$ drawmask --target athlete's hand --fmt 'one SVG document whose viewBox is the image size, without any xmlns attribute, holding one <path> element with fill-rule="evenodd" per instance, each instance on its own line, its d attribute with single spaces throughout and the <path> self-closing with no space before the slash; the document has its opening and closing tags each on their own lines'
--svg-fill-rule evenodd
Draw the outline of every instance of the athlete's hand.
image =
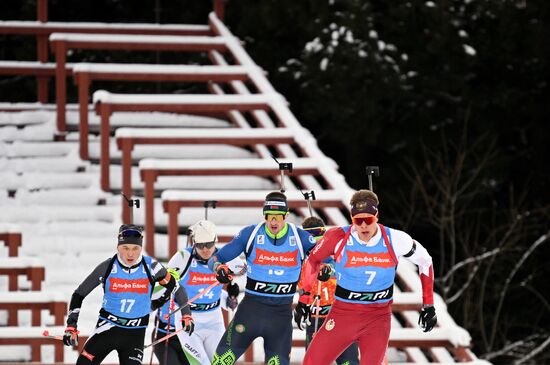
<svg viewBox="0 0 550 365">
<path fill-rule="evenodd" d="M 152 300 L 151 303 L 151 310 L 153 311 L 158 309 L 164 306 L 164 304 L 168 302 L 170 299 L 170 294 L 167 295 L 166 291 L 164 294 L 157 299 Z"/>
<path fill-rule="evenodd" d="M 73 346 L 73 347 L 78 345 L 78 337 L 79 331 L 77 331 L 76 327 L 71 327 L 67 326 L 65 330 L 63 337 L 63 343 L 67 346 Z"/>
<path fill-rule="evenodd" d="M 191 315 L 184 315 L 182 318 L 182 326 L 185 332 L 187 332 L 190 336 L 194 331 L 195 324 Z"/>
<path fill-rule="evenodd" d="M 325 282 L 329 280 L 333 273 L 333 268 L 328 264 L 322 264 L 317 276 L 317 279 L 320 281 Z"/>
<path fill-rule="evenodd" d="M 310 305 L 306 304 L 302 302 L 298 302 L 298 303 L 294 311 L 294 320 L 301 331 L 305 328 L 304 322 L 307 326 L 308 321 L 309 323 L 311 319 L 311 310 Z M 304 328 L 301 327 L 304 326 Z"/>
<path fill-rule="evenodd" d="M 432 330 L 436 324 L 437 322 L 437 317 L 436 315 L 434 306 L 430 305 L 426 306 L 424 306 L 421 311 L 419 318 L 418 323 L 420 326 L 424 331 L 424 332 L 428 332 Z"/>
<path fill-rule="evenodd" d="M 231 282 L 232 278 L 231 271 L 228 266 L 224 264 L 218 263 L 218 264 L 215 268 L 216 274 L 216 278 L 220 283 L 225 284 Z"/>
<path fill-rule="evenodd" d="M 237 298 L 240 292 L 238 284 L 234 283 L 229 283 L 226 288 L 228 295 L 226 302 L 227 307 L 233 310 L 237 307 L 238 303 L 238 299 Z"/>
</svg>

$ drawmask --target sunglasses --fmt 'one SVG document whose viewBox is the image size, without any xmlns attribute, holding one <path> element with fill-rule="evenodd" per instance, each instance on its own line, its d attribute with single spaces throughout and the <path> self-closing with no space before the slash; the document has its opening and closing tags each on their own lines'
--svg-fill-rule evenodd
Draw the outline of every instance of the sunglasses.
<svg viewBox="0 0 550 365">
<path fill-rule="evenodd" d="M 353 224 L 359 226 L 365 223 L 368 225 L 369 225 L 377 221 L 377 217 L 375 216 L 369 216 L 367 217 L 353 217 L 352 220 Z"/>
<path fill-rule="evenodd" d="M 212 248 L 215 244 L 215 242 L 203 242 L 199 243 L 195 243 L 194 246 L 199 249 L 208 248 Z"/>
<path fill-rule="evenodd" d="M 142 237 L 142 232 L 138 230 L 131 229 L 127 229 L 119 233 L 119 239 L 126 238 L 138 238 Z"/>
<path fill-rule="evenodd" d="M 286 216 L 282 214 L 266 214 L 265 217 L 266 221 L 270 221 L 275 220 L 278 222 L 280 222 L 284 221 Z"/>
<path fill-rule="evenodd" d="M 304 230 L 311 234 L 314 238 L 323 236 L 326 231 L 326 227 L 312 227 L 310 228 L 304 228 Z"/>
</svg>

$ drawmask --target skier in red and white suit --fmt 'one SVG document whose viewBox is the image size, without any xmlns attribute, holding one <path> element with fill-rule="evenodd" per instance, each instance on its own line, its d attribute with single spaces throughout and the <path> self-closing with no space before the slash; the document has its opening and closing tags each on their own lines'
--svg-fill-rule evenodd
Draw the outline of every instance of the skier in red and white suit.
<svg viewBox="0 0 550 365">
<path fill-rule="evenodd" d="M 435 326 L 437 319 L 433 305 L 433 271 L 432 260 L 425 248 L 403 231 L 385 227 L 378 223 L 378 198 L 371 190 L 360 190 L 353 195 L 350 202 L 353 225 L 329 229 L 311 252 L 305 263 L 303 287 L 305 294 L 300 297 L 300 303 L 311 304 L 312 300 L 311 289 L 317 278 L 321 264 L 329 255 L 334 255 L 337 284 L 334 303 L 328 316 L 307 350 L 303 365 L 330 365 L 354 340 L 359 343 L 361 365 L 379 365 L 383 361 L 389 338 L 390 330 L 391 308 L 395 275 L 399 257 L 405 257 L 419 267 L 423 305 L 419 320 L 420 325 L 426 333 Z"/>
</svg>

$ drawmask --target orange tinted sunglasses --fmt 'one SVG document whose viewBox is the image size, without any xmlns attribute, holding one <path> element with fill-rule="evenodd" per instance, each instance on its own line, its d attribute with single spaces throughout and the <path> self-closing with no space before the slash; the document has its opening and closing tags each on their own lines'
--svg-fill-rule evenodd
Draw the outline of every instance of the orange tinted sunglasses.
<svg viewBox="0 0 550 365">
<path fill-rule="evenodd" d="M 363 225 L 361 224 L 365 223 L 368 225 L 372 224 L 377 221 L 377 217 L 375 216 L 369 216 L 367 217 L 353 217 L 352 220 L 353 223 L 358 226 Z"/>
</svg>

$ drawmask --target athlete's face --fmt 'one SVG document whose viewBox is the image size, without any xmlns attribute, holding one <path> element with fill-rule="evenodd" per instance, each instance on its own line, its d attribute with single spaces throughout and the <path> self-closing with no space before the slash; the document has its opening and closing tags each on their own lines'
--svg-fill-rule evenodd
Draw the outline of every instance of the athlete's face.
<svg viewBox="0 0 550 365">
<path fill-rule="evenodd" d="M 359 237 L 362 241 L 367 242 L 376 234 L 378 228 L 377 224 L 377 216 L 370 214 L 366 213 L 362 213 L 354 216 L 352 219 L 353 224 L 357 232 Z"/>
<path fill-rule="evenodd" d="M 216 248 L 214 242 L 210 242 L 212 243 L 205 243 L 207 244 L 201 243 L 195 243 L 194 246 L 198 255 L 202 258 L 202 259 L 207 260 L 211 258 Z"/>
<path fill-rule="evenodd" d="M 123 261 L 127 266 L 131 266 L 135 264 L 137 260 L 140 256 L 142 252 L 142 248 L 140 245 L 132 244 L 122 244 L 117 247 L 119 254 Z"/>
<path fill-rule="evenodd" d="M 284 214 L 269 214 L 265 215 L 266 225 L 271 233 L 275 235 L 281 231 L 284 228 L 285 224 L 286 215 Z"/>
</svg>

